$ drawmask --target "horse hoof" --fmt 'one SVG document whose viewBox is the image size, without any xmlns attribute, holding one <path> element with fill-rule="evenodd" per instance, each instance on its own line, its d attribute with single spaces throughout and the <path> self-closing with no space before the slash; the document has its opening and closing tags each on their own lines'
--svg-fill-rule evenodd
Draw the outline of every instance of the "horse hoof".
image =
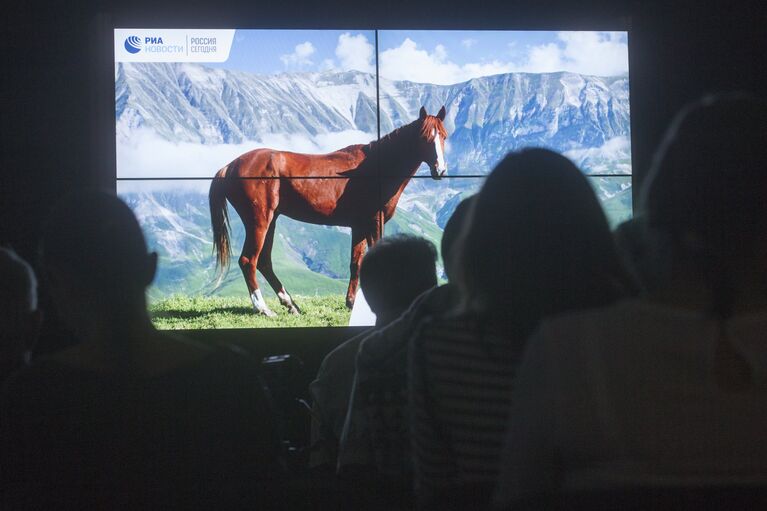
<svg viewBox="0 0 767 511">
<path fill-rule="evenodd" d="M 300 315 L 300 309 L 296 306 L 294 305 L 289 308 L 289 313 L 295 315 Z"/>
<path fill-rule="evenodd" d="M 266 310 L 256 311 L 257 314 L 262 315 L 269 317 L 275 317 L 278 315 L 277 314 L 269 309 L 264 309 Z"/>
</svg>

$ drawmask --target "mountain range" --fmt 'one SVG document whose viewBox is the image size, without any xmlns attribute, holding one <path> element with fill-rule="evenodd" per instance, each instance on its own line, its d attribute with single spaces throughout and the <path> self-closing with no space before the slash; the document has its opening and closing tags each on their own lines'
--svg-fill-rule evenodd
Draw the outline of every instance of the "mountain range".
<svg viewBox="0 0 767 511">
<path fill-rule="evenodd" d="M 118 63 L 116 69 L 116 115 L 118 140 L 130 140 L 135 130 L 149 128 L 165 140 L 201 144 L 237 144 L 262 140 L 269 135 L 280 134 L 301 135 L 309 137 L 352 130 L 376 134 L 376 76 L 358 71 L 259 75 L 186 63 Z M 499 159 L 509 151 L 528 146 L 543 146 L 562 152 L 592 149 L 579 163 L 588 174 L 602 156 L 597 149 L 614 139 L 628 140 L 630 134 L 628 77 L 599 77 L 560 72 L 556 73 L 509 73 L 478 78 L 452 85 L 438 85 L 380 79 L 380 129 L 382 135 L 417 118 L 421 105 L 434 114 L 444 104 L 448 113 L 444 122 L 449 134 L 451 174 L 486 174 Z M 625 143 L 617 153 L 607 154 L 613 166 L 599 169 L 600 173 L 630 173 L 630 147 Z"/>
<path fill-rule="evenodd" d="M 380 125 L 382 135 L 415 119 L 422 104 L 432 114 L 445 104 L 448 113 L 444 123 L 450 135 L 447 158 L 451 176 L 486 174 L 506 152 L 528 146 L 545 146 L 565 153 L 587 173 L 600 174 L 590 179 L 613 224 L 631 215 L 630 138 L 628 79 L 624 77 L 594 77 L 562 72 L 541 74 L 515 73 L 478 78 L 452 85 L 438 85 L 380 79 Z M 263 76 L 193 64 L 117 64 L 115 74 L 117 145 L 130 145 L 137 133 L 149 131 L 172 147 L 224 147 L 254 144 L 276 135 L 299 136 L 310 139 L 346 132 L 377 133 L 376 76 L 358 71 L 287 74 Z M 137 215 L 151 246 L 160 253 L 160 272 L 150 295 L 155 300 L 175 293 L 242 295 L 246 288 L 236 264 L 216 289 L 207 194 L 183 188 L 158 188 L 152 183 L 118 182 L 118 191 Z M 348 275 L 350 235 L 344 228 L 308 225 L 283 217 L 279 219 L 273 257 L 276 272 L 291 293 L 312 295 L 344 292 Z M 442 228 L 460 199 L 479 189 L 482 178 L 459 178 L 438 180 L 412 179 L 403 195 L 395 217 L 386 225 L 386 233 L 407 232 L 426 237 L 439 246 Z M 238 253 L 244 233 L 236 214 L 231 210 L 234 252 Z M 118 150 L 118 172 L 125 167 Z M 138 167 L 130 175 L 159 176 L 142 174 Z"/>
</svg>

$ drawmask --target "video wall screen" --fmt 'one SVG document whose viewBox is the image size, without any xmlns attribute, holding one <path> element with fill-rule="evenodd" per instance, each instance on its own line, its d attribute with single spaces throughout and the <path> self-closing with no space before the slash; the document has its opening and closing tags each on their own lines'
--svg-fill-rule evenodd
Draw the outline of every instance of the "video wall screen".
<svg viewBox="0 0 767 511">
<path fill-rule="evenodd" d="M 566 154 L 587 174 L 613 226 L 632 215 L 628 41 L 627 32 L 484 31 L 115 29 L 116 190 L 138 216 L 151 249 L 159 253 L 159 271 L 148 295 L 155 325 L 170 329 L 345 326 L 350 322 L 352 301 L 357 325 L 375 321 L 359 293 L 350 288 L 351 244 L 366 236 L 376 221 L 383 236 L 402 231 L 427 238 L 439 248 L 443 227 L 460 200 L 480 190 L 484 177 L 507 152 L 529 146 L 546 147 Z M 212 228 L 225 207 L 230 223 L 228 271 L 217 272 L 217 246 L 221 249 L 221 229 Z M 424 113 L 445 132 L 429 126 L 428 134 L 410 128 Z"/>
</svg>

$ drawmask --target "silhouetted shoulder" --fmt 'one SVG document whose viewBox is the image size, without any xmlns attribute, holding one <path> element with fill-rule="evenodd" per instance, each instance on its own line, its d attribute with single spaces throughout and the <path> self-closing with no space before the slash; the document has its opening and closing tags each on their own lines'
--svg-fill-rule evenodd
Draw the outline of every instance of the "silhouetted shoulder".
<svg viewBox="0 0 767 511">
<path fill-rule="evenodd" d="M 519 351 L 521 343 L 513 342 L 504 325 L 491 322 L 480 316 L 473 314 L 450 315 L 444 316 L 434 314 L 426 317 L 419 323 L 415 336 L 424 344 L 443 343 L 475 343 L 476 345 L 495 346 L 502 350 Z"/>
<path fill-rule="evenodd" d="M 36 486 L 55 494 L 60 491 L 91 491 L 80 487 L 86 480 L 95 488 L 130 488 L 163 492 L 215 493 L 231 486 L 279 477 L 278 443 L 273 424 L 272 414 L 256 365 L 246 357 L 227 348 L 205 349 L 205 355 L 189 363 L 146 377 L 101 372 L 65 364 L 49 357 L 12 377 L 4 388 L 0 400 L 3 434 L 3 451 L 19 462 L 13 473 L 5 472 L 4 478 L 11 477 L 16 487 Z M 79 460 L 77 466 L 72 465 L 73 458 Z"/>
</svg>

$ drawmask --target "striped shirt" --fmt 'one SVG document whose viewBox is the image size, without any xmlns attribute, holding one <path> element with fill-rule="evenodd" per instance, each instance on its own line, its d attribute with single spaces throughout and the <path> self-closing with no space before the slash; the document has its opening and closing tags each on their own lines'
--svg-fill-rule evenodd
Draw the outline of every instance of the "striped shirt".
<svg viewBox="0 0 767 511">
<path fill-rule="evenodd" d="M 455 319 L 425 321 L 411 343 L 409 355 L 411 423 L 416 490 L 421 501 L 428 501 L 446 488 L 455 488 L 463 485 L 492 484 L 497 480 L 499 453 L 505 439 L 515 370 L 522 351 L 522 343 L 516 342 L 470 318 Z"/>
</svg>

